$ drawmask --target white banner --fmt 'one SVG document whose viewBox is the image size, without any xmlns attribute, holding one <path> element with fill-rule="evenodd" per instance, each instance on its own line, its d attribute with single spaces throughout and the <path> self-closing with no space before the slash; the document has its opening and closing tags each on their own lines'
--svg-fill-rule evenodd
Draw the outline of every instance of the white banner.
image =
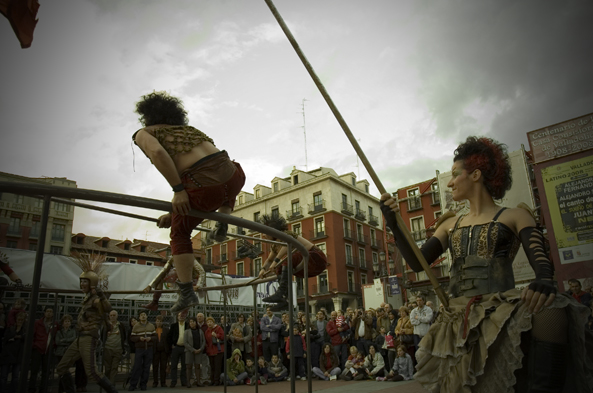
<svg viewBox="0 0 593 393">
<path fill-rule="evenodd" d="M 108 291 L 141 290 L 148 286 L 153 279 L 163 267 L 149 266 L 125 263 L 107 262 L 104 265 L 104 274 L 108 283 Z M 49 254 L 44 254 L 41 278 L 40 288 L 78 290 L 79 286 L 79 277 L 82 271 L 68 256 Z M 24 286 L 31 287 L 33 279 L 36 252 L 32 251 L 8 248 L 0 248 L 1 252 L 7 255 L 9 264 L 22 280 Z M 253 306 L 253 294 L 252 285 L 244 287 L 228 289 L 228 305 Z M 273 281 L 257 285 L 257 304 L 263 304 L 261 299 L 274 293 L 278 287 L 278 281 Z M 198 293 L 202 302 L 208 304 L 223 304 L 222 292 L 216 290 Z M 152 294 L 111 295 L 112 299 L 143 300 L 149 302 L 152 298 Z M 207 273 L 206 286 L 218 286 L 223 284 L 221 274 Z M 245 283 L 253 279 L 249 277 L 241 278 L 225 276 L 225 284 Z M 160 302 L 174 302 L 177 298 L 177 294 L 162 294 Z M 294 304 L 296 304 L 296 285 L 293 285 L 293 294 Z M 5 275 L 0 272 L 0 277 Z"/>
</svg>

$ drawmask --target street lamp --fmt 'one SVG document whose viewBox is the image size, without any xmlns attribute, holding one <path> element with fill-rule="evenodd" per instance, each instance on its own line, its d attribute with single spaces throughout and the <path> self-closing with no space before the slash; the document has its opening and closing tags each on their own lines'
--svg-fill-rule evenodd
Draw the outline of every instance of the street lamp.
<svg viewBox="0 0 593 393">
<path fill-rule="evenodd" d="M 377 272 L 377 276 L 380 272 L 380 266 L 384 266 L 385 262 L 386 255 L 385 252 L 381 251 L 379 254 L 379 259 L 377 262 L 375 259 L 374 264 L 373 262 L 375 272 Z"/>
</svg>

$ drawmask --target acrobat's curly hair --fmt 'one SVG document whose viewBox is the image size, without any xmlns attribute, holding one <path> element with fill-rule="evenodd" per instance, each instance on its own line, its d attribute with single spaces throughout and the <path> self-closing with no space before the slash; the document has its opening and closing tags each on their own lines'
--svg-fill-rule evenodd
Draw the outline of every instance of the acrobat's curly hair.
<svg viewBox="0 0 593 393">
<path fill-rule="evenodd" d="M 265 214 L 260 217 L 258 221 L 262 224 L 270 227 L 282 232 L 288 230 L 288 225 L 285 218 L 280 215 L 269 215 Z"/>
<path fill-rule="evenodd" d="M 140 101 L 136 103 L 135 113 L 140 114 L 139 121 L 145 127 L 157 124 L 178 125 L 188 125 L 187 111 L 184 108 L 182 101 L 178 98 L 170 95 L 164 91 L 158 91 L 142 96 Z"/>
<path fill-rule="evenodd" d="M 477 169 L 481 171 L 486 189 L 494 199 L 502 199 L 506 193 L 512 186 L 512 171 L 506 145 L 499 143 L 491 138 L 470 136 L 466 141 L 458 146 L 454 154 L 454 161 L 462 160 L 465 169 L 470 173 Z"/>
</svg>

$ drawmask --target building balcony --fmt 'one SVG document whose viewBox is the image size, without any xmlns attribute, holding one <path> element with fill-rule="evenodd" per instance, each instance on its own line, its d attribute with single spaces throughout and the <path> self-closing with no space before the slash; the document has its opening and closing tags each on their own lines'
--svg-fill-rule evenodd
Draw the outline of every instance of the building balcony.
<svg viewBox="0 0 593 393">
<path fill-rule="evenodd" d="M 413 237 L 415 241 L 419 241 L 426 240 L 426 229 L 422 229 L 422 230 L 412 232 L 412 237 Z"/>
<path fill-rule="evenodd" d="M 228 259 L 228 255 L 226 254 L 221 254 L 219 258 L 219 263 L 225 263 L 229 261 Z"/>
<path fill-rule="evenodd" d="M 376 249 L 382 249 L 382 240 L 381 240 L 374 238 L 370 238 L 371 244 L 370 242 L 371 248 Z"/>
<path fill-rule="evenodd" d="M 353 235 L 351 230 L 347 228 L 345 228 L 344 231 L 344 239 L 349 240 L 354 240 Z"/>
<path fill-rule="evenodd" d="M 351 256 L 347 255 L 345 259 L 346 265 L 347 266 L 355 267 L 354 266 L 354 258 Z"/>
<path fill-rule="evenodd" d="M 311 240 L 315 240 L 325 238 L 327 237 L 327 235 L 325 231 L 311 230 L 309 232 L 309 239 Z"/>
<path fill-rule="evenodd" d="M 357 239 L 356 239 L 359 244 L 365 244 L 363 245 L 369 244 L 369 237 L 366 235 L 365 235 L 358 233 L 357 235 Z"/>
<path fill-rule="evenodd" d="M 440 194 L 438 192 L 434 192 L 432 195 L 432 201 L 431 205 L 439 205 L 440 203 Z"/>
<path fill-rule="evenodd" d="M 419 196 L 415 196 L 413 197 L 409 197 L 407 203 L 408 201 L 408 207 L 407 211 L 409 212 L 422 209 L 422 206 L 421 199 Z"/>
<path fill-rule="evenodd" d="M 308 213 L 311 215 L 316 214 L 321 212 L 326 211 L 325 202 L 325 200 L 321 200 L 321 202 L 319 203 L 308 204 Z"/>
<path fill-rule="evenodd" d="M 331 283 L 326 283 L 328 284 L 322 285 L 314 284 L 312 287 L 312 293 L 318 295 L 325 294 L 329 293 L 329 288 L 331 287 Z"/>
<path fill-rule="evenodd" d="M 344 202 L 342 202 L 341 205 L 341 212 L 344 214 L 351 216 L 354 214 L 353 207 L 353 206 Z"/>
<path fill-rule="evenodd" d="M 304 208 L 300 207 L 299 208 L 286 211 L 286 216 L 287 220 L 294 220 L 299 219 L 303 217 L 303 209 Z"/>
<path fill-rule="evenodd" d="M 366 213 L 361 210 L 358 209 L 355 214 L 355 218 L 358 220 L 362 221 L 366 221 Z"/>
<path fill-rule="evenodd" d="M 371 215 L 369 217 L 369 224 L 374 226 L 378 226 L 379 224 L 379 218 L 377 216 Z"/>
</svg>

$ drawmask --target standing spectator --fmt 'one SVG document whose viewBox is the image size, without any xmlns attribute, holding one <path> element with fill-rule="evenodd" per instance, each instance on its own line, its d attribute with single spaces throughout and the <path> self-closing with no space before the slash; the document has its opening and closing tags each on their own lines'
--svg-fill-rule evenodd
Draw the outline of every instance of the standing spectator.
<svg viewBox="0 0 593 393">
<path fill-rule="evenodd" d="M 231 324 L 227 322 L 224 316 L 220 316 L 220 325 L 223 330 L 225 334 L 226 342 L 226 353 L 225 357 L 226 359 L 230 359 L 232 354 L 232 343 L 229 336 L 231 328 Z"/>
<path fill-rule="evenodd" d="M 580 281 L 574 278 L 568 279 L 570 290 L 568 291 L 573 298 L 574 298 L 580 303 L 588 307 L 590 307 L 592 300 L 592 296 L 590 292 L 586 292 L 582 290 L 582 287 Z"/>
<path fill-rule="evenodd" d="M 249 374 L 245 370 L 245 364 L 241 357 L 241 352 L 239 349 L 235 349 L 232 354 L 232 355 L 227 361 L 227 376 L 223 373 L 220 375 L 221 379 L 226 378 L 227 385 L 233 386 L 238 385 L 244 384 Z"/>
<path fill-rule="evenodd" d="M 138 322 L 138 321 L 135 317 L 131 317 L 129 321 L 129 327 L 128 342 L 128 346 L 130 350 L 130 367 L 134 366 L 135 360 L 135 354 L 136 352 L 135 348 L 135 344 L 132 342 L 131 337 L 133 328 Z"/>
<path fill-rule="evenodd" d="M 288 371 L 277 354 L 274 354 L 271 359 L 271 360 L 268 364 L 268 381 L 275 382 L 285 381 L 288 375 Z"/>
<path fill-rule="evenodd" d="M 163 315 L 157 315 L 155 321 L 155 325 L 156 335 L 154 343 L 153 352 L 152 371 L 153 369 L 153 387 L 157 387 L 160 378 L 161 387 L 166 387 L 166 377 L 167 371 L 166 371 L 169 360 L 171 348 L 171 345 L 168 340 L 169 333 L 169 329 L 163 326 Z"/>
<path fill-rule="evenodd" d="M 397 357 L 396 357 L 389 373 L 386 377 L 386 380 L 391 381 L 396 381 L 409 380 L 413 378 L 414 371 L 413 362 L 411 356 L 407 352 L 406 346 L 400 345 L 397 349 Z"/>
<path fill-rule="evenodd" d="M 396 348 L 399 344 L 397 342 L 398 339 L 396 333 L 395 333 L 399 319 L 398 311 L 392 309 L 388 314 L 390 325 L 389 329 L 387 333 L 389 335 L 393 338 L 393 346 L 387 348 L 388 352 L 388 357 L 389 369 L 391 369 L 393 365 L 394 360 L 397 355 Z"/>
<path fill-rule="evenodd" d="M 184 336 L 185 354 L 185 362 L 186 366 L 187 382 L 186 387 L 191 388 L 192 365 L 194 367 L 196 377 L 195 384 L 198 388 L 206 386 L 200 382 L 200 379 L 205 380 L 209 379 L 207 375 L 208 367 L 204 367 L 204 363 L 208 364 L 208 359 L 205 353 L 206 340 L 203 331 L 197 327 L 197 321 L 193 318 L 189 318 L 189 325 L 190 329 L 185 330 Z"/>
<path fill-rule="evenodd" d="M 320 357 L 322 353 L 322 348 L 329 340 L 329 336 L 326 331 L 327 321 L 324 313 L 321 310 L 316 313 L 316 320 L 312 322 L 312 333 L 310 341 L 311 345 L 311 361 L 312 367 L 316 367 L 321 369 L 321 364 L 319 363 Z M 332 347 L 332 353 L 334 352 Z M 338 364 L 339 367 L 339 361 Z"/>
<path fill-rule="evenodd" d="M 231 326 L 230 339 L 233 351 L 238 348 L 242 353 L 242 357 L 246 362 L 250 355 L 253 360 L 253 356 L 248 354 L 252 353 L 252 330 L 250 326 L 245 323 L 245 318 L 243 314 L 239 314 L 235 323 Z"/>
<path fill-rule="evenodd" d="M 363 310 L 359 309 L 353 321 L 353 325 L 354 337 L 356 341 L 356 345 L 359 352 L 366 356 L 368 353 L 369 346 L 372 345 L 374 339 L 376 335 L 376 332 L 373 327 L 373 320 L 372 313 L 370 310 L 363 314 Z"/>
<path fill-rule="evenodd" d="M 376 379 L 378 381 L 384 380 L 385 370 L 384 371 L 385 365 L 384 360 L 381 354 L 378 352 L 372 343 L 369 347 L 369 352 L 365 359 L 363 366 L 364 372 L 367 378 L 372 380 Z"/>
<path fill-rule="evenodd" d="M 205 334 L 206 346 L 206 352 L 209 358 L 210 366 L 210 377 L 212 382 L 212 386 L 217 386 L 221 384 L 220 379 L 224 358 L 225 348 L 224 341 L 224 333 L 222 328 L 216 324 L 213 317 L 208 317 L 206 320 L 208 328 Z"/>
<path fill-rule="evenodd" d="M 14 326 L 16 322 L 16 317 L 18 313 L 25 312 L 26 305 L 25 300 L 21 298 L 17 298 L 8 314 L 7 322 L 6 327 Z"/>
<path fill-rule="evenodd" d="M 320 367 L 313 367 L 312 372 L 319 378 L 325 380 L 336 380 L 338 375 L 342 372 L 339 366 L 340 362 L 333 349 L 330 343 L 324 344 L 322 352 L 319 357 L 318 362 Z"/>
<path fill-rule="evenodd" d="M 181 363 L 180 379 L 183 386 L 187 386 L 187 380 L 185 358 L 185 353 L 184 336 L 185 330 L 190 329 L 189 324 L 186 320 L 186 313 L 181 312 L 177 314 L 177 321 L 171 325 L 169 332 L 168 341 L 171 346 L 171 381 L 170 388 L 175 388 L 177 381 L 178 364 Z"/>
<path fill-rule="evenodd" d="M 430 308 L 432 310 L 433 314 L 433 316 L 430 323 L 432 326 L 432 324 L 435 320 L 437 316 L 438 312 L 435 307 L 432 301 L 426 301 L 426 307 Z"/>
<path fill-rule="evenodd" d="M 295 373 L 297 378 L 301 377 L 301 380 L 307 380 L 306 376 L 304 360 L 306 359 L 306 343 L 304 338 L 301 334 L 298 327 L 296 325 L 293 329 L 293 334 L 289 338 L 286 344 L 285 351 L 289 360 L 291 355 L 294 357 L 294 363 L 296 368 Z M 290 380 L 290 377 L 287 379 Z"/>
<path fill-rule="evenodd" d="M 153 355 L 153 345 L 156 338 L 156 329 L 154 325 L 148 321 L 146 312 L 141 312 L 139 316 L 139 320 L 132 330 L 131 340 L 135 344 L 136 350 L 136 357 L 130 381 L 129 391 L 135 391 L 138 382 L 141 390 L 146 390 L 148 381 L 150 376 L 150 367 L 152 363 Z"/>
<path fill-rule="evenodd" d="M 377 311 L 377 322 L 376 331 L 380 331 L 381 326 L 385 328 L 385 332 L 388 332 L 390 328 L 391 323 L 388 315 L 383 308 L 378 308 Z"/>
<path fill-rule="evenodd" d="M 330 315 L 330 319 L 326 326 L 326 331 L 328 334 L 335 353 L 340 361 L 340 368 L 344 369 L 347 359 L 349 355 L 348 350 L 348 342 L 351 338 L 347 338 L 345 342 L 340 333 L 349 329 L 350 329 L 347 323 L 342 327 L 338 328 L 336 325 L 337 311 L 332 311 Z"/>
<path fill-rule="evenodd" d="M 29 386 L 29 392 L 34 393 L 37 389 L 37 378 L 41 367 L 42 386 L 38 390 L 43 393 L 47 391 L 47 385 L 42 382 L 47 381 L 48 373 L 50 351 L 50 347 L 54 345 L 54 340 L 58 326 L 54 319 L 54 313 L 53 308 L 47 307 L 44 312 L 44 317 L 37 320 L 34 325 L 33 340 L 33 349 L 31 353 L 31 362 Z"/>
<path fill-rule="evenodd" d="M 261 356 L 263 356 L 263 348 L 262 333 L 260 329 L 257 329 L 257 336 L 255 341 L 256 343 L 256 347 L 254 348 L 252 343 L 252 352 L 247 354 L 251 357 L 254 359 L 258 358 L 257 359 Z M 254 320 L 252 316 L 250 316 L 247 320 L 247 324 L 251 329 L 253 333 L 254 331 Z M 252 340 L 249 341 L 252 342 Z"/>
<path fill-rule="evenodd" d="M 24 343 L 26 337 L 25 328 L 26 313 L 22 312 L 17 314 L 14 326 L 8 327 L 5 332 L 3 339 L 3 348 L 0 354 L 0 391 L 8 393 L 16 393 L 18 385 Z M 11 384 L 8 386 L 8 375 L 11 374 Z"/>
<path fill-rule="evenodd" d="M 205 317 L 203 313 L 199 313 L 196 315 L 197 327 L 200 329 L 205 333 L 208 328 L 208 323 L 207 325 Z"/>
<path fill-rule="evenodd" d="M 414 360 L 414 353 L 415 351 L 413 346 L 414 340 L 413 336 L 414 328 L 410 321 L 408 308 L 406 306 L 402 306 L 399 310 L 400 317 L 397 324 L 395 331 L 396 336 L 400 344 L 407 348 L 409 353 Z"/>
<path fill-rule="evenodd" d="M 280 318 L 276 317 L 271 310 L 271 307 L 267 307 L 266 312 L 260 322 L 260 329 L 262 333 L 262 337 L 263 355 L 267 362 L 270 362 L 273 355 L 278 353 L 279 332 L 283 326 Z"/>
<path fill-rule="evenodd" d="M 76 339 L 76 331 L 72 327 L 72 316 L 67 314 L 62 317 L 60 324 L 61 328 L 58 332 L 57 330 L 55 342 L 56 342 L 56 348 L 54 354 L 56 358 L 56 363 L 60 362 L 66 350 Z"/>
<path fill-rule="evenodd" d="M 418 345 L 421 340 L 428 331 L 430 326 L 430 322 L 432 321 L 433 313 L 431 309 L 425 305 L 425 299 L 424 295 L 418 295 L 416 298 L 417 308 L 413 309 L 410 315 L 410 321 L 414 328 L 414 343 L 415 351 L 419 350 L 418 349 Z"/>
<path fill-rule="evenodd" d="M 286 352 L 286 343 L 288 342 L 290 335 L 289 326 L 289 316 L 286 312 L 282 314 L 281 320 L 282 322 L 281 328 L 279 331 L 279 341 L 278 346 L 280 353 L 280 358 L 284 365 L 288 368 L 290 363 L 287 357 Z"/>
<path fill-rule="evenodd" d="M 118 368 L 121 360 L 129 350 L 128 340 L 128 336 L 125 325 L 118 321 L 118 315 L 117 311 L 113 310 L 109 314 L 109 320 L 110 328 L 107 333 L 107 338 L 105 342 L 103 358 L 103 362 L 105 366 L 105 375 L 115 387 Z"/>
</svg>

